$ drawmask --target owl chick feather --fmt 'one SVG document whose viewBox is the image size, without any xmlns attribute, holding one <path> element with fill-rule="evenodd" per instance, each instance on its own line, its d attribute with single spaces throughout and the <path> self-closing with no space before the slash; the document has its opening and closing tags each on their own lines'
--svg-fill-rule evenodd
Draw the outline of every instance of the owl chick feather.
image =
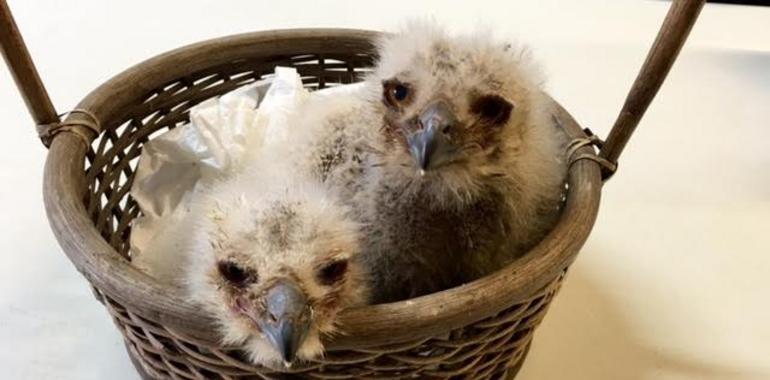
<svg viewBox="0 0 770 380">
<path fill-rule="evenodd" d="M 523 254 L 544 236 L 558 216 L 566 170 L 563 157 L 564 136 L 552 121 L 549 99 L 541 92 L 542 78 L 527 49 L 501 42 L 484 33 L 453 36 L 433 24 L 413 23 L 397 34 L 384 37 L 379 43 L 378 62 L 355 100 L 344 100 L 349 105 L 331 112 L 321 106 L 316 112 L 302 112 L 298 130 L 314 129 L 315 146 L 301 145 L 325 181 L 340 190 L 364 227 L 363 256 L 371 275 L 374 302 L 388 302 L 430 293 L 474 280 L 499 268 Z"/>
<path fill-rule="evenodd" d="M 365 271 L 359 260 L 360 242 L 359 225 L 351 219 L 349 208 L 343 205 L 317 181 L 303 179 L 275 166 L 255 165 L 247 171 L 221 180 L 202 191 L 193 207 L 194 220 L 189 241 L 190 260 L 186 280 L 189 297 L 216 318 L 224 343 L 242 346 L 253 362 L 274 367 L 281 364 L 288 366 L 297 359 L 304 360 L 315 358 L 323 353 L 321 334 L 332 334 L 336 331 L 335 317 L 344 308 L 365 303 L 367 298 Z"/>
</svg>

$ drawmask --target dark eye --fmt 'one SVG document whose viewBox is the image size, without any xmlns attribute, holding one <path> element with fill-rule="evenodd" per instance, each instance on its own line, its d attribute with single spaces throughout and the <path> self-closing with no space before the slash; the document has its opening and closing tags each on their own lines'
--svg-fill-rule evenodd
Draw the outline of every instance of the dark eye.
<svg viewBox="0 0 770 380">
<path fill-rule="evenodd" d="M 408 85 L 394 80 L 386 81 L 383 83 L 384 88 L 384 97 L 386 101 L 390 106 L 397 107 L 400 105 L 407 103 L 410 98 L 411 93 L 411 89 Z"/>
<path fill-rule="evenodd" d="M 514 107 L 511 103 L 502 97 L 497 95 L 486 95 L 478 98 L 473 104 L 471 111 L 491 123 L 497 125 L 502 124 L 507 122 Z"/>
<path fill-rule="evenodd" d="M 237 265 L 229 261 L 222 261 L 218 263 L 218 270 L 221 276 L 234 285 L 240 287 L 242 287 L 255 280 L 253 276 L 248 272 Z"/>
<path fill-rule="evenodd" d="M 409 92 L 408 88 L 403 85 L 397 85 L 392 90 L 393 94 L 393 98 L 398 101 L 402 101 L 406 99 Z"/>
<path fill-rule="evenodd" d="M 318 279 L 321 284 L 326 285 L 331 285 L 335 283 L 340 281 L 344 276 L 347 271 L 348 267 L 348 260 L 336 260 L 327 264 L 320 268 L 317 274 Z"/>
</svg>

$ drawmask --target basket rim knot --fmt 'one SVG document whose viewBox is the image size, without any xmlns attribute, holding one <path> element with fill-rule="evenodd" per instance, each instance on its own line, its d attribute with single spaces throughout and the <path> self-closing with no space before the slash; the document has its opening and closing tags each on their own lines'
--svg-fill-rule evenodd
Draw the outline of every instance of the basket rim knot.
<svg viewBox="0 0 770 380">
<path fill-rule="evenodd" d="M 588 128 L 584 128 L 585 137 L 576 138 L 569 142 L 566 146 L 568 162 L 568 167 L 570 167 L 576 162 L 583 159 L 587 159 L 596 162 L 603 168 L 602 173 L 602 181 L 605 182 L 613 176 L 617 170 L 618 166 L 618 161 L 611 161 L 596 154 L 581 153 L 576 155 L 577 151 L 584 146 L 592 146 L 601 150 L 605 142 Z"/>
<path fill-rule="evenodd" d="M 75 135 L 89 147 L 91 143 L 100 134 L 101 128 L 101 124 L 98 118 L 91 112 L 84 109 L 77 108 L 58 115 L 61 120 L 63 116 L 66 116 L 65 120 L 51 123 L 36 125 L 36 130 L 41 141 L 46 148 L 50 148 L 52 142 L 56 135 L 62 132 L 70 132 Z"/>
</svg>

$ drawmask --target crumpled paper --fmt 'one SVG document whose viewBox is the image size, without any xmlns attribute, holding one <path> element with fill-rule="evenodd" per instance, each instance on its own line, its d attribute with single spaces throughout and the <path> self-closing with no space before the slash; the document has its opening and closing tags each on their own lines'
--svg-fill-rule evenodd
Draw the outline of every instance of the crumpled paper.
<svg viewBox="0 0 770 380">
<path fill-rule="evenodd" d="M 263 151 L 266 145 L 281 143 L 287 139 L 289 119 L 294 111 L 312 97 L 327 97 L 336 93 L 355 91 L 360 85 L 345 85 L 309 93 L 303 86 L 300 77 L 294 68 L 276 67 L 274 77 L 237 89 L 218 98 L 208 100 L 190 109 L 190 122 L 153 139 L 145 144 L 139 161 L 131 191 L 143 214 L 133 222 L 130 241 L 132 261 L 136 266 L 160 280 L 175 281 L 180 274 L 179 267 L 182 263 L 184 246 L 179 240 L 184 230 L 190 226 L 188 215 L 190 201 L 202 184 L 221 176 L 237 171 Z"/>
</svg>

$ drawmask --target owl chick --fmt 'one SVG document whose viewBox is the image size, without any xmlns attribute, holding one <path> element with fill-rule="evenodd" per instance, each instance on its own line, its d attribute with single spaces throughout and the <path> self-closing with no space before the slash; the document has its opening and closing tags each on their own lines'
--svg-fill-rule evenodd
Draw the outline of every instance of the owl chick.
<svg viewBox="0 0 770 380">
<path fill-rule="evenodd" d="M 549 103 L 541 90 L 541 78 L 527 51 L 492 39 L 487 35 L 451 36 L 434 25 L 412 24 L 400 33 L 384 38 L 380 43 L 378 63 L 366 82 L 368 114 L 378 115 L 380 120 L 372 127 L 379 131 L 378 137 L 368 139 L 373 165 L 366 170 L 364 189 L 354 205 L 365 217 L 367 243 L 364 249 L 366 259 L 373 272 L 373 289 L 378 289 L 374 302 L 393 301 L 426 294 L 474 280 L 499 268 L 528 250 L 543 237 L 558 216 L 566 170 L 563 158 L 564 138 L 552 121 Z"/>
<path fill-rule="evenodd" d="M 271 366 L 282 364 L 289 366 L 297 359 L 304 360 L 311 359 L 324 353 L 320 335 L 335 333 L 335 317 L 341 309 L 365 303 L 367 298 L 365 272 L 357 256 L 360 250 L 359 227 L 349 216 L 350 210 L 341 204 L 317 181 L 301 180 L 301 176 L 286 175 L 287 171 L 273 170 L 257 165 L 253 170 L 222 180 L 204 190 L 193 207 L 193 213 L 199 216 L 191 229 L 190 246 L 191 256 L 186 280 L 189 296 L 215 317 L 225 343 L 239 345 L 247 352 L 254 363 Z"/>
<path fill-rule="evenodd" d="M 362 226 L 362 258 L 369 272 L 373 303 L 405 299 L 449 288 L 478 278 L 505 265 L 529 249 L 544 236 L 558 216 L 566 170 L 563 158 L 564 137 L 552 121 L 548 99 L 541 91 L 541 78 L 527 51 L 495 40 L 486 35 L 451 36 L 435 25 L 414 23 L 398 34 L 385 37 L 379 44 L 378 63 L 359 90 L 309 102 L 290 120 L 292 152 L 277 155 L 295 160 L 294 167 L 309 168 L 312 175 L 334 190 L 353 210 L 353 215 Z"/>
</svg>

